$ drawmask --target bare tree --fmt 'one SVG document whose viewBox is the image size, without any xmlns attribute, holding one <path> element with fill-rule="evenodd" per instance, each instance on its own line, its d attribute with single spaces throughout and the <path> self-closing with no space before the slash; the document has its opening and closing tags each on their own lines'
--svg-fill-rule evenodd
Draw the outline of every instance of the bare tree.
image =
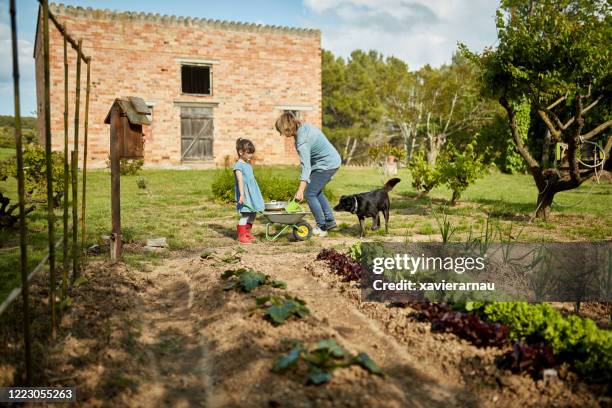
<svg viewBox="0 0 612 408">
<path fill-rule="evenodd" d="M 547 147 L 564 141 L 567 145 L 567 154 L 563 156 L 557 167 L 547 167 L 548 149 L 543 149 L 541 161 L 536 160 L 519 135 L 515 109 L 504 96 L 499 101 L 507 112 L 512 136 L 518 151 L 527 164 L 538 189 L 536 213 L 537 218 L 547 218 L 555 195 L 560 192 L 574 189 L 593 176 L 599 166 L 580 166 L 581 158 L 580 151 L 584 143 L 592 140 L 612 125 L 612 120 L 604 121 L 588 131 L 584 129 L 585 122 L 584 115 L 601 102 L 603 95 L 593 98 L 589 87 L 588 93 L 576 95 L 573 102 L 573 107 L 565 110 L 567 112 L 563 121 L 553 110 L 568 99 L 568 93 L 546 106 L 535 102 L 538 115 L 545 124 L 549 135 L 544 142 Z M 607 160 L 612 146 L 612 134 L 602 149 Z M 603 159 L 599 164 L 602 169 L 605 164 Z"/>
</svg>

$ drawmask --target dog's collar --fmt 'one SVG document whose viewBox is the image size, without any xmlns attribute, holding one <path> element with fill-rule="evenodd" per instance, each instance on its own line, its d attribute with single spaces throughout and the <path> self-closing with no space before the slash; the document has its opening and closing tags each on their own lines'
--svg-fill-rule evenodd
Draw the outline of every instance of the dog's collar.
<svg viewBox="0 0 612 408">
<path fill-rule="evenodd" d="M 358 206 L 358 202 L 356 196 L 353 196 L 354 200 L 354 207 L 351 212 L 351 213 L 355 214 L 357 212 Z"/>
</svg>

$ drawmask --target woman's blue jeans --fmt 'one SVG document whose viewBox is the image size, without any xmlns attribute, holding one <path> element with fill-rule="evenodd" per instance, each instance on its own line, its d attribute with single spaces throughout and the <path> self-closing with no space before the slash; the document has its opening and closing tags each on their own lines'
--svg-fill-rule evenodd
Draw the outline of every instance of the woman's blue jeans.
<svg viewBox="0 0 612 408">
<path fill-rule="evenodd" d="M 315 170 L 311 172 L 310 181 L 305 191 L 305 197 L 313 215 L 319 228 L 325 230 L 325 228 L 328 223 L 335 222 L 332 210 L 323 191 L 324 188 L 338 169 L 334 169 L 330 170 Z"/>
</svg>

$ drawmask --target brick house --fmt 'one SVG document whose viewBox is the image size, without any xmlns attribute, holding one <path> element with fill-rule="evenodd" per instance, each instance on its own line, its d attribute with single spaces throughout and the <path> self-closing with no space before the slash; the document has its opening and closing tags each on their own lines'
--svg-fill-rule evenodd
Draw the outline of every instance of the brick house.
<svg viewBox="0 0 612 408">
<path fill-rule="evenodd" d="M 50 10 L 66 28 L 73 38 L 83 40 L 83 52 L 92 57 L 88 155 L 88 166 L 103 167 L 109 151 L 109 128 L 103 121 L 115 97 L 140 96 L 152 109 L 152 124 L 145 134 L 145 166 L 181 166 L 194 167 L 222 165 L 228 157 L 233 161 L 235 157 L 235 140 L 239 137 L 251 138 L 257 148 L 256 159 L 259 164 L 295 164 L 299 162 L 291 140 L 279 136 L 274 127 L 275 118 L 285 110 L 293 111 L 306 121 L 321 127 L 321 58 L 320 31 L 316 30 L 272 26 L 134 12 L 118 12 L 52 4 Z M 64 136 L 64 88 L 63 39 L 57 29 L 50 23 L 50 61 L 52 146 L 62 151 Z M 35 48 L 38 112 L 44 112 L 42 25 L 39 19 Z M 69 46 L 69 144 L 73 146 L 76 66 L 75 52 Z M 86 74 L 84 63 L 81 75 L 81 126 L 83 121 Z M 44 115 L 39 115 L 39 134 L 44 135 Z M 83 132 L 81 127 L 79 154 L 83 152 Z"/>
</svg>

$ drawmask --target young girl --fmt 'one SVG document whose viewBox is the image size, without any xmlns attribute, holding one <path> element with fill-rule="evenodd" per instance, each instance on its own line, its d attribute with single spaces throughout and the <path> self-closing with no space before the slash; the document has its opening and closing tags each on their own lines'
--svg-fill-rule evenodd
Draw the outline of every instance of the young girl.
<svg viewBox="0 0 612 408">
<path fill-rule="evenodd" d="M 236 162 L 233 168 L 235 179 L 235 195 L 237 203 L 237 209 L 241 217 L 237 226 L 237 237 L 239 242 L 246 244 L 250 244 L 256 240 L 255 236 L 251 233 L 251 229 L 256 216 L 255 211 L 263 211 L 265 206 L 263 198 L 256 180 L 253 171 L 250 161 L 255 152 L 255 148 L 251 140 L 239 138 L 236 142 L 236 148 L 239 158 Z"/>
</svg>

